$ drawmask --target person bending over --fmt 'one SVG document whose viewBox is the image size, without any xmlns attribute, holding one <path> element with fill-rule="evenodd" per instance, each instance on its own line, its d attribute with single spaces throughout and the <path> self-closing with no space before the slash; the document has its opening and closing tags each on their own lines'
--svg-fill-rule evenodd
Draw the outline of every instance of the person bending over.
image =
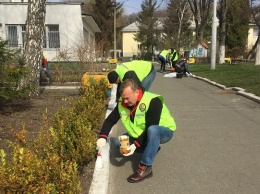
<svg viewBox="0 0 260 194">
<path fill-rule="evenodd" d="M 96 143 L 98 150 L 102 149 L 105 145 L 112 127 L 121 119 L 123 125 L 126 130 L 126 135 L 128 135 L 130 140 L 130 145 L 127 149 L 129 153 L 123 155 L 128 157 L 138 151 L 142 153 L 142 156 L 136 171 L 127 178 L 127 182 L 136 183 L 153 176 L 152 167 L 156 154 L 160 148 L 160 144 L 168 143 L 172 139 L 174 131 L 176 130 L 176 125 L 174 120 L 164 102 L 164 98 L 160 95 L 146 91 L 142 88 L 132 79 L 127 79 L 120 85 L 120 92 L 121 96 L 119 102 L 116 107 L 104 121 L 99 137 Z M 114 142 L 116 147 L 119 147 L 119 142 L 117 137 Z"/>
</svg>

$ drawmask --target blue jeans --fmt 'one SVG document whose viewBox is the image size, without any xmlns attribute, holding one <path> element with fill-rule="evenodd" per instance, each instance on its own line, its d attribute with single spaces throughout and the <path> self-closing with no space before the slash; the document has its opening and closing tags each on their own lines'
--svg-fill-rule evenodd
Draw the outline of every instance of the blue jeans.
<svg viewBox="0 0 260 194">
<path fill-rule="evenodd" d="M 47 65 L 45 69 L 46 69 L 45 72 L 46 76 L 50 79 L 51 77 L 49 72 L 48 63 L 47 64 Z"/>
<path fill-rule="evenodd" d="M 160 69 L 164 71 L 165 71 L 166 59 L 162 56 L 159 55 L 158 58 L 161 63 L 161 68 Z"/>
<path fill-rule="evenodd" d="M 146 143 L 139 148 L 136 149 L 136 152 L 143 152 L 140 162 L 145 165 L 150 166 L 153 164 L 155 156 L 156 156 L 158 149 L 160 145 L 166 143 L 172 139 L 173 135 L 173 131 L 165 127 L 156 125 L 151 125 L 147 130 L 147 139 Z M 119 141 L 116 137 L 114 143 L 117 148 L 119 148 Z M 133 138 L 129 136 L 130 142 L 130 144 L 132 144 L 134 140 Z"/>
<path fill-rule="evenodd" d="M 144 87 L 145 91 L 148 91 L 150 89 L 151 85 L 154 80 L 156 75 L 156 71 L 154 67 L 151 73 L 150 71 L 150 74 L 146 77 L 144 78 L 142 82 L 142 86 Z"/>
</svg>

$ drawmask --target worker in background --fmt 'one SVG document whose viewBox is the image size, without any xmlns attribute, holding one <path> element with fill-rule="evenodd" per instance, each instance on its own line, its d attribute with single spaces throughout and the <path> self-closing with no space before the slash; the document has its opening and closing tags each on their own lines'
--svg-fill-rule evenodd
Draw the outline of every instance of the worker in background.
<svg viewBox="0 0 260 194">
<path fill-rule="evenodd" d="M 46 54 L 43 54 L 42 59 L 42 66 L 47 77 L 47 82 L 50 83 L 51 79 L 51 78 L 48 67 L 48 61 L 46 56 L 44 55 Z"/>
</svg>

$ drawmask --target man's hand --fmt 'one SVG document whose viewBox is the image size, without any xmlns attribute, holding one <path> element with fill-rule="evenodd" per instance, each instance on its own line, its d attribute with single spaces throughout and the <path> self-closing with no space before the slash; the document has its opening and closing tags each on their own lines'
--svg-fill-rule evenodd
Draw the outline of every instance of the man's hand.
<svg viewBox="0 0 260 194">
<path fill-rule="evenodd" d="M 125 156 L 129 156 L 133 154 L 136 148 L 135 144 L 132 144 L 126 149 L 131 152 L 127 153 L 128 154 L 122 154 Z"/>
<path fill-rule="evenodd" d="M 44 69 L 45 72 L 46 70 L 46 68 L 42 68 Z"/>
<path fill-rule="evenodd" d="M 99 138 L 96 143 L 97 149 L 98 150 L 99 150 L 105 146 L 106 144 L 106 139 L 102 138 Z"/>
</svg>

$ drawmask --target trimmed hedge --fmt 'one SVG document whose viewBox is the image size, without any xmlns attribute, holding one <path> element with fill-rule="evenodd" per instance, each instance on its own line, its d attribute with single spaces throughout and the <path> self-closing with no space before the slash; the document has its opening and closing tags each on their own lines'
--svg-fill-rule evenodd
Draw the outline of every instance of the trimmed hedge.
<svg viewBox="0 0 260 194">
<path fill-rule="evenodd" d="M 12 152 L 8 154 L 3 150 L 0 150 L 0 193 L 81 193 L 81 187 L 79 178 L 80 168 L 90 162 L 96 155 L 96 147 L 95 143 L 97 139 L 100 121 L 104 119 L 107 99 L 107 85 L 103 80 L 91 83 L 88 87 L 81 87 L 81 98 L 75 102 L 71 102 L 71 106 L 67 109 L 61 109 L 56 113 L 53 126 L 48 129 L 42 129 L 37 138 L 32 141 L 28 141 L 25 126 L 21 132 L 15 134 L 16 140 L 12 142 L 9 142 Z"/>
</svg>

